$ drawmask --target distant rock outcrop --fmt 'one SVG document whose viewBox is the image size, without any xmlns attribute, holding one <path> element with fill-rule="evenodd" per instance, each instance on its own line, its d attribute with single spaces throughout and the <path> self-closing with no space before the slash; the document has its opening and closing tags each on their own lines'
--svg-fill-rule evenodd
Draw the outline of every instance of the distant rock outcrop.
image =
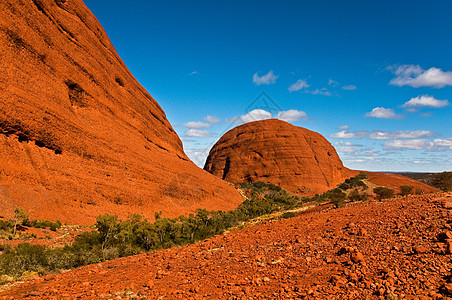
<svg viewBox="0 0 452 300">
<path fill-rule="evenodd" d="M 350 170 L 344 166 L 333 146 L 320 134 L 304 128 L 298 127 L 277 119 L 270 119 L 243 124 L 229 131 L 221 137 L 211 150 L 204 167 L 207 171 L 221 178 L 231 182 L 252 182 L 259 181 L 270 182 L 281 186 L 292 192 L 303 195 L 311 195 L 324 192 L 335 187 L 347 178 L 357 175 L 360 171 Z M 401 185 L 410 185 L 425 192 L 437 191 L 437 189 L 401 175 L 383 173 L 367 172 L 369 181 L 372 185 L 387 186 L 399 193 Z"/>
<path fill-rule="evenodd" d="M 124 216 L 130 213 L 140 213 L 151 217 L 155 211 L 163 211 L 163 215 L 174 216 L 200 208 L 215 209 L 232 209 L 243 200 L 238 193 L 226 183 L 195 166 L 184 154 L 181 142 L 159 105 L 135 79 L 117 54 L 107 35 L 97 20 L 81 0 L 2 0 L 0 4 L 0 213 L 9 217 L 17 206 L 23 207 L 34 218 L 58 219 L 73 223 L 90 223 L 100 214 L 109 213 Z"/>
<path fill-rule="evenodd" d="M 335 187 L 349 177 L 357 173 L 344 167 L 334 148 L 322 135 L 304 128 L 298 127 L 277 119 L 271 119 L 247 123 L 237 127 L 226 133 L 212 148 L 206 162 L 204 169 L 217 176 L 231 182 L 256 181 L 265 181 L 280 185 L 292 192 L 312 194 L 325 191 Z"/>
</svg>

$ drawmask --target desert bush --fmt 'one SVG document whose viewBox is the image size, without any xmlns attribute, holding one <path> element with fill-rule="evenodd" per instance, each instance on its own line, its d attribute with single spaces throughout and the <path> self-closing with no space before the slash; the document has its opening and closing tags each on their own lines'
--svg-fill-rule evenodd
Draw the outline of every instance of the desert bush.
<svg viewBox="0 0 452 300">
<path fill-rule="evenodd" d="M 367 189 L 367 185 L 361 180 L 367 179 L 367 174 L 362 172 L 361 173 L 353 177 L 347 179 L 342 183 L 338 185 L 338 188 L 343 190 L 345 191 L 352 188 L 362 188 L 363 190 Z"/>
<path fill-rule="evenodd" d="M 15 277 L 20 277 L 24 271 L 43 272 L 42 266 L 46 265 L 45 247 L 41 246 L 33 245 L 26 243 L 22 243 L 17 246 L 12 250 L 0 256 L 0 275 L 9 275 Z"/>
<path fill-rule="evenodd" d="M 0 220 L 0 230 L 3 231 L 7 232 L 11 232 L 14 226 L 14 224 L 12 224 L 12 223 L 8 221 Z"/>
<path fill-rule="evenodd" d="M 40 220 L 33 220 L 31 221 L 27 218 L 26 218 L 22 220 L 21 225 L 29 227 L 40 228 L 48 228 L 53 231 L 55 231 L 60 228 L 61 228 L 62 224 L 60 221 L 53 222 L 46 220 L 42 221 Z"/>
<path fill-rule="evenodd" d="M 348 183 L 344 182 L 340 184 L 339 183 L 338 188 L 343 190 L 347 190 L 351 188 L 351 185 Z"/>
<path fill-rule="evenodd" d="M 367 199 L 367 194 L 363 193 L 360 193 L 358 189 L 354 189 L 349 193 L 348 198 L 352 201 L 363 201 Z"/>
<path fill-rule="evenodd" d="M 394 194 L 394 190 L 386 187 L 377 187 L 373 189 L 373 191 L 377 196 L 379 200 L 385 199 L 393 197 Z"/>
<path fill-rule="evenodd" d="M 413 186 L 405 185 L 404 186 L 400 186 L 401 192 L 400 194 L 403 196 L 406 196 L 412 194 L 414 188 Z"/>
</svg>

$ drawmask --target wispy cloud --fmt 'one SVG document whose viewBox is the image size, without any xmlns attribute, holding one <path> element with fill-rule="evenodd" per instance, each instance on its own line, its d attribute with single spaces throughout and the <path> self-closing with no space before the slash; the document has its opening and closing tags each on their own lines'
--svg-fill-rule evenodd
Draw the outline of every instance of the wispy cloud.
<svg viewBox="0 0 452 300">
<path fill-rule="evenodd" d="M 334 87 L 338 87 L 340 85 L 339 82 L 336 81 L 332 79 L 329 79 L 328 84 L 330 86 Z"/>
<path fill-rule="evenodd" d="M 325 88 L 321 88 L 323 89 L 317 89 L 313 91 L 309 92 L 312 93 L 310 94 L 317 95 L 332 96 L 332 93 Z"/>
<path fill-rule="evenodd" d="M 185 136 L 192 137 L 210 137 L 211 135 L 211 133 L 206 130 L 197 129 L 191 128 L 193 129 L 190 129 L 185 132 Z"/>
<path fill-rule="evenodd" d="M 216 123 L 220 122 L 220 119 L 214 116 L 211 116 L 209 115 L 203 118 L 204 121 L 212 124 L 216 124 Z"/>
<path fill-rule="evenodd" d="M 304 80 L 300 79 L 299 80 L 290 86 L 289 86 L 288 90 L 291 92 L 298 91 L 304 88 L 307 88 L 311 86 Z"/>
<path fill-rule="evenodd" d="M 369 136 L 370 139 L 379 140 L 400 139 L 414 139 L 424 137 L 430 137 L 434 135 L 433 132 L 426 130 L 416 130 L 414 131 L 376 131 L 372 132 Z"/>
<path fill-rule="evenodd" d="M 428 87 L 442 88 L 446 86 L 452 86 L 452 72 L 448 71 L 445 72 L 438 68 L 432 67 L 427 70 L 422 69 L 419 65 L 401 65 L 397 66 L 391 66 L 387 68 L 397 76 L 390 81 L 390 85 L 404 86 L 406 85 L 417 88 L 430 86 Z"/>
<path fill-rule="evenodd" d="M 182 126 L 189 128 L 197 129 L 204 128 L 209 128 L 211 125 L 209 123 L 205 123 L 201 121 L 191 121 L 186 123 Z"/>
<path fill-rule="evenodd" d="M 350 146 L 357 147 L 361 147 L 364 145 L 356 144 L 350 142 L 338 141 L 340 142 L 336 142 L 335 141 L 334 146 Z"/>
<path fill-rule="evenodd" d="M 383 144 L 383 146 L 391 148 L 398 148 L 415 150 L 432 148 L 433 147 L 433 143 L 425 139 L 415 139 L 411 140 L 397 140 L 389 141 Z"/>
<path fill-rule="evenodd" d="M 369 131 L 362 131 L 350 132 L 346 130 L 341 130 L 343 131 L 340 131 L 329 136 L 333 138 L 348 139 L 361 139 L 367 136 L 368 132 Z"/>
<path fill-rule="evenodd" d="M 360 150 L 352 147 L 340 147 L 342 148 L 338 148 L 337 152 L 338 150 L 338 152 L 349 153 L 355 153 L 359 151 Z"/>
<path fill-rule="evenodd" d="M 273 71 L 271 69 L 268 73 L 262 76 L 259 76 L 258 72 L 253 75 L 253 83 L 255 83 L 255 85 L 261 85 L 265 84 L 266 85 L 273 84 L 275 83 L 278 76 L 274 75 Z"/>
<path fill-rule="evenodd" d="M 423 107 L 442 108 L 451 104 L 449 102 L 448 100 L 440 100 L 436 99 L 432 96 L 426 95 L 422 95 L 424 96 L 420 96 L 412 98 L 401 106 L 401 107 L 408 108 L 419 108 Z"/>
<path fill-rule="evenodd" d="M 396 114 L 393 109 L 388 109 L 381 107 L 377 107 L 373 109 L 372 110 L 372 111 L 365 114 L 366 117 L 378 118 L 387 119 L 400 119 L 404 117 L 403 115 Z"/>
<path fill-rule="evenodd" d="M 358 88 L 354 85 L 344 85 L 343 87 L 342 85 L 342 90 L 355 90 Z"/>
<path fill-rule="evenodd" d="M 293 109 L 289 109 L 291 110 L 283 111 L 279 112 L 276 117 L 281 120 L 287 121 L 288 122 L 302 120 L 307 120 L 308 118 L 307 114 L 303 111 Z"/>
<path fill-rule="evenodd" d="M 192 71 L 189 75 L 199 75 L 199 72 L 195 70 L 196 71 Z"/>
<path fill-rule="evenodd" d="M 435 146 L 444 147 L 448 147 L 450 151 L 451 149 L 452 151 L 452 137 L 444 139 L 436 139 L 434 140 L 434 144 Z"/>
</svg>

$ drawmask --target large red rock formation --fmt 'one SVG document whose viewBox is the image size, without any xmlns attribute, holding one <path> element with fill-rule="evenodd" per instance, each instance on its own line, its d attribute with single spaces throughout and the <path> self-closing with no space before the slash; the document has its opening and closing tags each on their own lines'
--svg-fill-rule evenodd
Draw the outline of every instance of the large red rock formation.
<svg viewBox="0 0 452 300">
<path fill-rule="evenodd" d="M 237 127 L 226 133 L 212 148 L 206 162 L 204 169 L 213 174 L 230 182 L 257 181 L 265 181 L 280 185 L 292 192 L 299 192 L 303 193 L 322 192 L 335 187 L 356 172 L 350 170 L 344 167 L 334 148 L 322 135 L 304 128 L 298 127 L 277 119 L 272 119 L 247 123 Z"/>
<path fill-rule="evenodd" d="M 101 25 L 81 0 L 1 0 L 0 5 L 0 211 L 2 216 L 10 216 L 16 206 L 22 207 L 34 218 L 57 219 L 74 223 L 92 222 L 97 215 L 106 212 L 124 216 L 130 213 L 141 213 L 151 217 L 155 211 L 163 211 L 163 215 L 174 216 L 199 208 L 218 209 L 232 209 L 243 200 L 235 190 L 219 179 L 196 167 L 184 154 L 181 142 L 159 105 L 135 79 L 117 54 Z"/>
<path fill-rule="evenodd" d="M 352 170 L 345 168 L 334 148 L 322 135 L 304 128 L 298 127 L 277 119 L 272 119 L 248 123 L 237 127 L 226 133 L 212 148 L 206 162 L 204 169 L 217 176 L 231 182 L 252 182 L 259 181 L 270 182 L 281 186 L 292 192 L 304 195 L 311 195 L 332 189 L 347 178 L 357 175 L 359 171 Z M 410 185 L 426 192 L 437 191 L 437 189 L 407 177 L 393 174 L 367 172 L 371 184 L 393 188 L 396 192 L 400 192 L 399 186 Z"/>
</svg>

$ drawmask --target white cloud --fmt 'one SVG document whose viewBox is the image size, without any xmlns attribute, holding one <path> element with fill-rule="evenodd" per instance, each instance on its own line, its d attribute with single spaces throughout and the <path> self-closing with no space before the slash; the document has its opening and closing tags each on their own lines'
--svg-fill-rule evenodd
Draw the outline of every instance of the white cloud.
<svg viewBox="0 0 452 300">
<path fill-rule="evenodd" d="M 276 118 L 289 122 L 294 121 L 303 120 L 307 120 L 308 118 L 307 114 L 303 111 L 292 109 L 285 111 L 281 111 L 277 114 Z"/>
<path fill-rule="evenodd" d="M 368 133 L 367 131 L 364 131 L 350 132 L 346 130 L 345 130 L 338 132 L 331 135 L 329 136 L 333 138 L 350 139 L 360 139 L 365 137 Z"/>
<path fill-rule="evenodd" d="M 358 88 L 354 85 L 345 85 L 341 87 L 343 88 L 341 89 L 346 90 L 355 90 Z"/>
<path fill-rule="evenodd" d="M 346 161 L 344 162 L 351 163 L 361 163 L 365 161 L 364 159 L 347 159 L 343 161 Z"/>
<path fill-rule="evenodd" d="M 298 91 L 304 88 L 307 88 L 311 86 L 304 80 L 300 79 L 298 81 L 290 86 L 289 86 L 288 90 L 291 92 Z"/>
<path fill-rule="evenodd" d="M 195 71 L 192 72 L 188 75 L 199 75 L 199 72 L 195 70 Z"/>
<path fill-rule="evenodd" d="M 338 141 L 340 142 L 336 142 L 335 141 L 334 146 L 347 146 L 362 147 L 362 145 L 358 144 L 354 144 L 350 142 Z"/>
<path fill-rule="evenodd" d="M 242 116 L 238 119 L 244 123 L 261 120 L 268 119 L 272 118 L 272 114 L 270 112 L 260 109 L 255 109 Z"/>
<path fill-rule="evenodd" d="M 197 129 L 204 128 L 209 128 L 210 126 L 210 124 L 202 122 L 203 121 L 191 121 L 189 122 L 188 122 L 183 125 L 184 127 Z"/>
<path fill-rule="evenodd" d="M 413 161 L 414 164 L 425 164 L 428 162 L 417 160 Z"/>
<path fill-rule="evenodd" d="M 332 96 L 332 93 L 326 89 L 324 88 L 320 89 L 317 89 L 311 92 L 311 94 L 316 95 Z"/>
<path fill-rule="evenodd" d="M 272 70 L 266 74 L 262 76 L 259 76 L 256 72 L 253 76 L 253 83 L 257 84 L 255 85 L 260 85 L 264 84 L 266 85 L 273 84 L 275 83 L 278 76 L 275 76 Z"/>
<path fill-rule="evenodd" d="M 203 168 L 204 165 L 207 157 L 209 153 L 208 154 L 208 149 L 194 148 L 188 148 L 183 150 L 185 151 L 185 152 L 190 159 L 197 165 L 201 168 Z"/>
<path fill-rule="evenodd" d="M 444 139 L 435 139 L 433 143 L 435 145 L 433 146 L 448 147 L 450 151 L 451 149 L 452 151 L 452 137 Z"/>
<path fill-rule="evenodd" d="M 207 130 L 195 129 L 193 128 L 186 131 L 185 136 L 194 137 L 209 137 L 212 135 Z"/>
<path fill-rule="evenodd" d="M 432 148 L 433 144 L 433 143 L 427 140 L 423 139 L 415 139 L 411 140 L 395 140 L 384 143 L 383 146 L 393 148 L 401 148 L 415 150 Z"/>
<path fill-rule="evenodd" d="M 399 115 L 395 113 L 393 109 L 388 109 L 381 107 L 377 107 L 372 110 L 372 111 L 365 114 L 366 117 L 380 118 L 387 119 L 398 119 L 403 118 L 403 115 Z"/>
<path fill-rule="evenodd" d="M 207 122 L 212 124 L 216 124 L 216 123 L 220 122 L 220 119 L 214 116 L 211 116 L 209 115 L 203 118 L 203 120 Z"/>
<path fill-rule="evenodd" d="M 425 107 L 442 108 L 451 104 L 446 100 L 440 100 L 436 99 L 432 96 L 426 95 L 422 95 L 424 96 L 420 96 L 412 98 L 401 106 L 405 108 L 421 107 Z"/>
<path fill-rule="evenodd" d="M 424 137 L 429 137 L 433 136 L 433 132 L 426 130 L 416 130 L 414 131 L 376 131 L 372 132 L 369 136 L 370 139 L 380 140 L 399 139 L 414 139 Z"/>
<path fill-rule="evenodd" d="M 332 79 L 329 79 L 328 84 L 328 85 L 333 87 L 337 87 L 339 86 L 339 82 L 336 81 Z"/>
<path fill-rule="evenodd" d="M 347 125 L 341 125 L 343 126 L 339 126 L 337 129 L 341 130 L 345 130 L 349 128 L 349 126 Z"/>
<path fill-rule="evenodd" d="M 338 149 L 339 152 L 348 153 L 354 153 L 359 151 L 358 149 L 351 147 L 342 147 Z"/>
<path fill-rule="evenodd" d="M 427 70 L 422 69 L 419 65 L 402 65 L 398 66 L 392 66 L 388 68 L 397 76 L 391 80 L 390 84 L 399 86 L 403 86 L 407 85 L 415 88 L 428 86 L 437 88 L 441 88 L 447 86 L 452 86 L 452 72 L 448 71 L 444 72 L 441 69 L 433 67 Z"/>
</svg>

